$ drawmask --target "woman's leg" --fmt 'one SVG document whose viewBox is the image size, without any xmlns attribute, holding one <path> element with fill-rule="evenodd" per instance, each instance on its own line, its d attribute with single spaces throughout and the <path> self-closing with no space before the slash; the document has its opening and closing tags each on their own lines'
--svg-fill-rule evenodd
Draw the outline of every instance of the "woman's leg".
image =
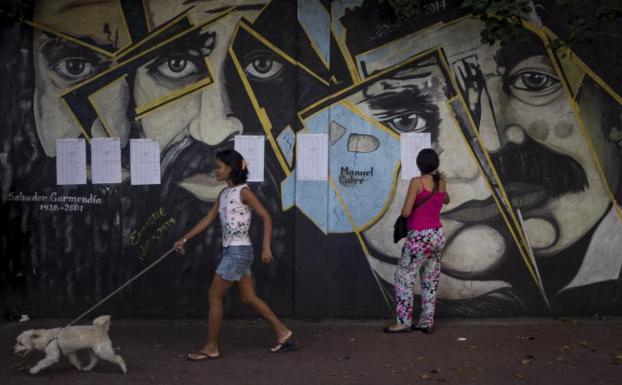
<svg viewBox="0 0 622 385">
<path fill-rule="evenodd" d="M 251 307 L 269 323 L 276 333 L 277 338 L 277 342 L 284 342 L 293 334 L 279 319 L 267 304 L 260 298 L 256 294 L 253 285 L 252 279 L 250 275 L 244 275 L 237 284 L 241 302 Z"/>
<path fill-rule="evenodd" d="M 220 275 L 215 274 L 209 290 L 209 306 L 208 329 L 208 338 L 206 343 L 200 351 L 212 357 L 215 357 L 219 355 L 218 339 L 223 317 L 223 298 L 228 290 L 234 282 L 223 279 Z"/>
<path fill-rule="evenodd" d="M 441 269 L 441 259 L 445 241 L 444 235 L 441 229 L 434 232 L 430 237 L 430 245 L 428 250 L 432 250 L 429 256 L 428 254 L 425 261 L 422 265 L 420 272 L 421 280 L 421 311 L 417 328 L 432 328 L 434 323 L 434 317 L 437 291 Z"/>
<path fill-rule="evenodd" d="M 420 265 L 421 261 L 421 249 L 416 235 L 407 239 L 403 247 L 401 256 L 397 266 L 394 278 L 395 282 L 395 292 L 396 314 L 397 325 L 389 328 L 392 329 L 406 327 L 410 327 L 412 323 L 413 303 L 413 291 L 416 272 Z"/>
</svg>

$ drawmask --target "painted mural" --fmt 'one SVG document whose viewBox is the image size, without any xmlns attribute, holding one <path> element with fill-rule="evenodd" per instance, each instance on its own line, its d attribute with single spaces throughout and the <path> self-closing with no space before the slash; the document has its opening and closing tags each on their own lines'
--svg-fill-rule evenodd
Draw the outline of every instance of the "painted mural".
<svg viewBox="0 0 622 385">
<path fill-rule="evenodd" d="M 622 44 L 613 29 L 600 31 L 598 44 L 551 51 L 549 43 L 565 30 L 545 3 L 535 2 L 526 38 L 507 46 L 481 44 L 481 22 L 464 13 L 457 1 L 428 1 L 425 17 L 407 24 L 397 21 L 390 10 L 371 0 L 225 1 L 41 1 L 35 1 L 31 21 L 2 28 L 3 38 L 1 165 L 2 264 L 0 280 L 4 311 L 68 316 L 94 303 L 167 250 L 175 240 L 206 213 L 221 189 L 212 174 L 214 154 L 239 134 L 266 135 L 265 182 L 252 184 L 274 217 L 274 265 L 253 267 L 257 289 L 281 315 L 303 317 L 373 317 L 391 315 L 394 271 L 402 245 L 392 243 L 393 223 L 400 211 L 409 181 L 400 179 L 400 134 L 427 131 L 440 157 L 452 200 L 441 214 L 448 240 L 438 294 L 440 315 L 468 317 L 613 313 L 622 313 L 622 208 L 622 167 L 622 63 L 610 50 Z M 206 295 L 220 251 L 220 231 L 216 226 L 189 244 L 187 256 L 172 256 L 105 306 L 116 314 L 167 316 L 204 315 Z M 56 186 L 55 139 L 97 137 L 121 137 L 124 180 L 117 185 Z M 296 180 L 295 139 L 300 132 L 329 134 L 329 181 L 323 182 Z M 156 186 L 129 185 L 129 139 L 154 138 L 160 142 L 162 183 Z M 248 314 L 234 298 L 226 305 L 236 315 Z M 256 243 L 261 229 L 251 226 Z"/>
</svg>

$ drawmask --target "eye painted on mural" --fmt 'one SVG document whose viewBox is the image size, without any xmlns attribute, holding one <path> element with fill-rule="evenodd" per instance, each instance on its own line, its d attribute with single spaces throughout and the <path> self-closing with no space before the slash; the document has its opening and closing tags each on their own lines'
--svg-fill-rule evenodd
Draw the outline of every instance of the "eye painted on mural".
<svg viewBox="0 0 622 385">
<path fill-rule="evenodd" d="M 78 81 L 86 79 L 96 72 L 96 63 L 80 58 L 67 58 L 52 66 L 52 69 L 60 76 L 66 80 L 73 81 Z"/>
<path fill-rule="evenodd" d="M 401 132 L 419 132 L 425 130 L 427 126 L 425 118 L 421 117 L 418 114 L 414 113 L 396 117 L 387 122 L 387 121 L 382 122 L 389 125 L 394 129 Z"/>
<path fill-rule="evenodd" d="M 205 60 L 213 51 L 216 43 L 216 34 L 213 32 L 203 32 L 196 34 L 192 34 L 188 36 L 183 40 L 165 48 L 157 52 L 157 56 L 146 66 L 148 73 L 162 86 L 169 88 L 178 88 L 194 82 L 201 78 L 209 75 L 208 69 Z"/>
<path fill-rule="evenodd" d="M 563 91 L 561 83 L 554 70 L 546 58 L 539 56 L 534 56 L 521 61 L 514 66 L 510 72 L 505 81 L 507 88 L 513 96 L 527 104 L 534 105 L 544 105 L 552 102 L 562 95 Z"/>
<path fill-rule="evenodd" d="M 176 55 L 164 58 L 156 62 L 154 70 L 161 76 L 170 80 L 177 80 L 184 79 L 198 73 L 198 68 L 191 58 L 180 55 Z"/>
<path fill-rule="evenodd" d="M 417 86 L 407 86 L 401 88 L 397 91 L 387 91 L 372 95 L 368 94 L 367 98 L 361 102 L 367 104 L 373 116 L 386 126 L 400 133 L 419 132 L 432 132 L 434 137 L 440 123 L 440 116 L 438 107 L 432 101 L 430 96 L 424 93 Z"/>
<path fill-rule="evenodd" d="M 43 44 L 41 50 L 42 55 L 49 69 L 62 80 L 67 82 L 66 86 L 70 86 L 75 83 L 83 81 L 95 75 L 108 67 L 109 61 L 86 48 L 78 46 L 60 39 L 51 39 Z"/>
<path fill-rule="evenodd" d="M 244 68 L 245 73 L 253 80 L 260 81 L 265 81 L 273 79 L 281 74 L 283 70 L 283 63 L 277 59 L 275 55 L 268 51 L 260 51 L 249 55 Z"/>
<path fill-rule="evenodd" d="M 185 85 L 196 81 L 204 71 L 200 70 L 202 57 L 196 56 L 186 53 L 170 53 L 157 58 L 147 66 L 148 73 L 156 79 L 161 85 L 173 88 Z"/>
</svg>

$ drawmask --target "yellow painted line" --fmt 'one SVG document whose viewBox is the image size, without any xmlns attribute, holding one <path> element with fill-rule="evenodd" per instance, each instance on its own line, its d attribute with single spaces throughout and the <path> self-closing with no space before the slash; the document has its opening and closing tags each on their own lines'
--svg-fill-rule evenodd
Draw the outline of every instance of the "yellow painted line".
<svg viewBox="0 0 622 385">
<path fill-rule="evenodd" d="M 91 143 L 90 139 L 90 135 L 88 134 L 71 108 L 67 103 L 67 101 L 63 98 L 61 98 L 62 102 L 61 104 L 65 109 L 66 107 L 68 113 L 73 117 L 75 121 L 78 125 L 82 133 L 86 140 L 89 144 Z"/>
<path fill-rule="evenodd" d="M 55 35 L 61 38 L 100 54 L 109 58 L 113 58 L 114 54 L 106 50 L 91 44 L 82 41 L 78 39 L 64 33 L 35 22 L 27 20 L 22 21 L 28 25 L 34 28 L 38 29 L 47 33 Z"/>
<path fill-rule="evenodd" d="M 188 18 L 186 14 L 184 13 L 173 19 L 169 22 L 158 28 L 157 31 L 145 37 L 139 41 L 134 44 L 123 49 L 115 53 L 115 57 L 120 60 L 128 54 L 126 53 L 133 51 L 138 48 L 142 46 L 146 43 L 158 37 L 163 33 L 168 30 L 178 22 L 184 18 Z"/>
<path fill-rule="evenodd" d="M 291 172 L 283 155 L 272 133 L 272 125 L 265 109 L 260 106 L 255 94 L 246 76 L 237 56 L 230 45 L 229 50 L 231 58 L 234 63 L 247 94 L 256 113 L 261 123 L 267 138 L 285 174 L 289 176 Z M 237 35 L 237 30 L 236 30 L 233 36 Z"/>
<path fill-rule="evenodd" d="M 182 88 L 167 94 L 161 97 L 149 102 L 135 108 L 135 113 L 137 118 L 141 117 L 146 114 L 157 109 L 162 106 L 205 87 L 213 83 L 211 76 L 210 76 L 188 85 Z"/>
<path fill-rule="evenodd" d="M 163 41 L 147 50 L 143 51 L 132 57 L 94 76 L 66 90 L 61 96 L 68 94 L 81 87 L 97 80 L 116 70 L 122 66 L 132 62 L 182 37 L 192 32 L 218 20 L 220 18 L 225 16 L 230 11 L 225 11 L 225 14 L 221 14 L 214 19 L 212 19 L 202 24 L 196 26 L 191 29 L 181 32 Z"/>
<path fill-rule="evenodd" d="M 481 165 L 477 156 L 474 152 L 469 142 L 462 131 L 461 126 L 456 117 L 452 106 L 451 106 L 447 100 L 447 107 L 450 112 L 450 115 L 458 132 L 458 134 L 462 139 L 465 146 L 478 169 L 480 178 L 484 181 L 497 207 L 498 211 L 502 218 L 523 260 L 528 269 L 531 276 L 537 286 L 542 285 L 539 281 L 532 265 L 530 259 L 516 235 L 516 233 L 505 213 L 505 211 L 500 202 Z M 451 99 L 458 99 L 463 109 L 466 109 L 466 105 L 462 99 L 455 97 Z M 473 125 L 472 129 L 476 130 L 478 128 Z M 468 110 L 465 110 L 465 111 L 468 116 Z"/>
<path fill-rule="evenodd" d="M 316 102 L 305 108 L 299 112 L 301 116 L 310 117 L 330 107 L 330 105 L 340 102 L 338 98 L 345 94 L 362 87 L 373 82 L 389 73 L 402 67 L 406 67 L 415 61 L 419 60 L 424 57 L 433 53 L 437 52 L 437 48 L 433 48 L 417 55 L 402 63 L 399 63 L 373 75 L 365 79 L 364 83 L 351 85 Z M 330 104 L 313 113 L 314 114 L 307 115 L 308 112 L 323 104 L 330 103 Z"/>
<path fill-rule="evenodd" d="M 116 2 L 121 16 L 121 18 L 123 21 L 123 25 L 128 38 L 129 44 L 125 47 L 119 47 L 121 48 L 117 50 L 117 52 L 128 47 L 132 46 L 133 43 L 132 38 L 126 16 L 124 12 L 122 7 L 121 0 L 117 0 Z"/>
<path fill-rule="evenodd" d="M 337 35 L 333 28 L 332 21 L 331 23 L 331 34 L 335 39 L 335 40 L 344 60 L 349 71 L 354 84 L 358 84 L 362 81 L 361 77 L 358 73 L 356 65 L 353 60 L 353 58 L 348 49 L 345 43 L 345 34 L 346 30 L 344 26 L 344 34 L 343 38 Z"/>
<path fill-rule="evenodd" d="M 474 132 L 481 149 L 493 175 L 493 177 L 498 186 L 505 203 L 506 207 L 509 207 L 509 214 L 516 228 L 521 228 L 508 195 L 492 161 L 489 153 L 486 148 L 484 143 L 479 134 L 479 130 L 475 129 Z M 456 78 L 450 75 L 450 80 L 466 112 L 466 115 L 472 127 L 477 129 L 477 126 L 473 120 L 473 118 L 469 112 L 466 102 L 460 93 Z M 439 56 L 444 67 L 449 74 L 453 74 L 442 50 L 438 49 Z M 523 231 L 519 231 L 519 236 L 525 245 L 527 244 L 527 240 L 523 237 Z"/>
<path fill-rule="evenodd" d="M 390 135 L 393 139 L 400 140 L 400 135 L 393 130 L 385 126 L 379 122 L 374 118 L 364 113 L 361 109 L 348 99 L 342 99 L 341 101 L 334 104 L 342 104 L 344 108 L 349 109 L 353 113 L 369 123 L 380 130 Z"/>
<path fill-rule="evenodd" d="M 579 111 L 579 107 L 573 97 L 569 86 L 562 75 L 563 73 L 558 61 L 558 58 L 549 47 L 548 41 L 545 40 L 544 42 L 551 61 L 559 77 L 569 103 L 573 111 L 576 121 L 579 126 L 589 150 L 591 156 L 594 162 L 601 181 L 619 220 L 622 221 L 622 210 L 617 202 L 614 194 L 611 190 L 610 185 L 607 178 L 590 136 Z M 548 36 L 543 32 L 544 37 L 548 40 Z"/>
<path fill-rule="evenodd" d="M 316 79 L 322 83 L 326 86 L 330 86 L 330 83 L 318 75 L 301 63 L 297 61 L 292 58 L 286 53 L 277 47 L 264 37 L 255 31 L 248 25 L 242 21 L 239 25 L 240 27 L 256 39 L 279 55 L 292 64 L 302 69 Z"/>
<path fill-rule="evenodd" d="M 311 36 L 307 30 L 302 23 L 298 23 L 302 28 L 307 36 L 311 46 L 316 55 L 322 63 L 327 69 L 330 69 L 330 64 L 325 60 L 321 51 L 315 42 L 311 37 Z"/>
<path fill-rule="evenodd" d="M 114 137 L 112 129 L 98 107 L 94 99 L 96 95 L 104 90 L 109 87 L 110 87 L 120 80 L 125 80 L 128 74 L 124 74 L 116 79 L 110 82 L 110 83 L 94 92 L 88 96 L 88 99 L 95 112 L 105 129 L 109 137 Z"/>
</svg>

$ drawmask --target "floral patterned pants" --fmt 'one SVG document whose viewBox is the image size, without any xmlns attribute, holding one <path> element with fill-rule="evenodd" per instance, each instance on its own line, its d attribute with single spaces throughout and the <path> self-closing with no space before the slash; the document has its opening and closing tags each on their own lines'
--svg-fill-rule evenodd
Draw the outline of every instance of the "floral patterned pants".
<svg viewBox="0 0 622 385">
<path fill-rule="evenodd" d="M 417 327 L 433 327 L 437 288 L 441 269 L 441 258 L 445 243 L 445 237 L 442 227 L 437 229 L 415 230 L 410 230 L 403 247 L 402 252 L 395 274 L 395 294 L 397 323 L 404 326 L 412 326 L 415 276 L 419 270 L 421 285 L 421 311 Z"/>
</svg>

